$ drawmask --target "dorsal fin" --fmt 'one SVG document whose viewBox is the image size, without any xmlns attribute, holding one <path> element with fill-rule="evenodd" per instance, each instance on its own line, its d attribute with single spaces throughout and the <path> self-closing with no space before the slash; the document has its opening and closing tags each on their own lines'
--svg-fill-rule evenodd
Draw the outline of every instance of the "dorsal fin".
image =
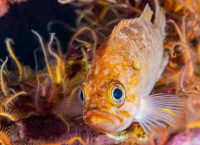
<svg viewBox="0 0 200 145">
<path fill-rule="evenodd" d="M 158 0 L 154 0 L 156 9 L 155 13 L 155 17 L 154 24 L 158 25 L 156 26 L 159 27 L 161 32 L 163 35 L 164 36 L 165 36 L 165 32 L 166 20 L 165 12 L 163 8 L 161 8 Z"/>
<path fill-rule="evenodd" d="M 112 39 L 123 29 L 131 25 L 134 21 L 134 19 L 123 19 L 125 20 L 121 20 L 114 28 L 110 36 L 110 39 Z"/>
<path fill-rule="evenodd" d="M 151 22 L 152 17 L 153 13 L 153 12 L 147 3 L 141 15 L 140 14 L 140 18 L 148 22 Z"/>
<path fill-rule="evenodd" d="M 130 26 L 132 23 L 133 25 L 134 19 L 123 19 L 125 20 L 121 20 L 114 28 L 110 36 L 110 39 L 112 39 L 123 29 Z M 147 21 L 151 22 L 152 17 L 153 13 L 153 12 L 149 6 L 148 3 L 145 7 L 145 8 L 139 18 L 144 20 Z"/>
</svg>

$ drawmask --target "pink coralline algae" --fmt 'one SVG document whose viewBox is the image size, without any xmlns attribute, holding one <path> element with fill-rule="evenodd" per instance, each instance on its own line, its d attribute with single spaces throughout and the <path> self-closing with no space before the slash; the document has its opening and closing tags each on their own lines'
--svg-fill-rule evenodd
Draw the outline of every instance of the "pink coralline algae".
<svg viewBox="0 0 200 145">
<path fill-rule="evenodd" d="M 0 17 L 4 16 L 8 11 L 10 6 L 10 4 L 19 3 L 27 1 L 25 0 L 0 0 Z"/>
<path fill-rule="evenodd" d="M 0 17 L 4 15 L 8 12 L 9 6 L 8 1 L 6 0 L 0 0 Z"/>
<path fill-rule="evenodd" d="M 169 145 L 200 145 L 200 129 L 195 129 L 191 130 L 187 130 L 179 134 L 172 138 L 172 140 L 168 143 L 166 144 Z"/>
</svg>

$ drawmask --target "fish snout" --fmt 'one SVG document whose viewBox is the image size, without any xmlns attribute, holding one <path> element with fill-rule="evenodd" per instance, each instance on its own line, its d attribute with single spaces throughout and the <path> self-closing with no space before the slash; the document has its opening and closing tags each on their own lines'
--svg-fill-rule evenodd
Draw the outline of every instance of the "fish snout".
<svg viewBox="0 0 200 145">
<path fill-rule="evenodd" d="M 85 113 L 83 117 L 85 123 L 92 128 L 101 132 L 106 133 L 111 133 L 116 131 L 114 130 L 117 130 L 120 126 L 120 120 L 116 117 L 109 113 L 101 111 L 96 110 L 92 110 L 90 111 Z"/>
</svg>

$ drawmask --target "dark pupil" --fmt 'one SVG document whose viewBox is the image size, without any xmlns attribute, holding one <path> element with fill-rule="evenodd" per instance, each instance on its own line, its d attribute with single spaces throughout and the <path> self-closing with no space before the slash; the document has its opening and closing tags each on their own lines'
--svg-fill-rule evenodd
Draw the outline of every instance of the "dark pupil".
<svg viewBox="0 0 200 145">
<path fill-rule="evenodd" d="M 83 92 L 81 89 L 80 97 L 82 101 L 84 101 L 84 97 Z"/>
<path fill-rule="evenodd" d="M 122 97 L 122 93 L 121 89 L 117 88 L 116 88 L 113 93 L 114 98 L 116 99 L 120 99 Z"/>
</svg>

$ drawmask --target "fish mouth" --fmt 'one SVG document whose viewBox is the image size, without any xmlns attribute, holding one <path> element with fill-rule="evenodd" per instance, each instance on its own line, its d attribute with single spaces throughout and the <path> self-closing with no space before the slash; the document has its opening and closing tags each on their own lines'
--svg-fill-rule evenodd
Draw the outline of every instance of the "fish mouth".
<svg viewBox="0 0 200 145">
<path fill-rule="evenodd" d="M 111 133 L 116 131 L 114 130 L 117 130 L 120 126 L 120 122 L 121 122 L 120 118 L 117 117 L 112 114 L 106 112 L 94 110 L 95 111 L 90 111 L 85 114 L 83 118 L 85 123 L 89 126 L 95 129 L 96 130 L 97 130 L 104 133 Z"/>
</svg>

